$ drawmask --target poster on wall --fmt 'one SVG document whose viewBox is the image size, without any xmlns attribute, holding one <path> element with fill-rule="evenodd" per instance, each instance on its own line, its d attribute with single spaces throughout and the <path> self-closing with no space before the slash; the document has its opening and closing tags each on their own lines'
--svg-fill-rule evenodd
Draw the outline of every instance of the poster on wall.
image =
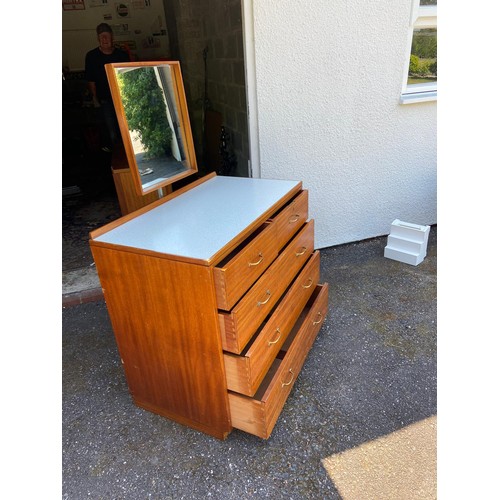
<svg viewBox="0 0 500 500">
<path fill-rule="evenodd" d="M 129 25 L 127 24 L 115 24 L 113 27 L 113 31 L 116 36 L 121 36 L 130 35 Z"/>
<path fill-rule="evenodd" d="M 108 6 L 108 0 L 86 0 L 89 2 L 89 6 L 92 7 L 99 7 Z"/>
<path fill-rule="evenodd" d="M 85 5 L 84 0 L 62 0 L 63 10 L 85 10 Z"/>
<path fill-rule="evenodd" d="M 161 44 L 160 40 L 158 37 L 152 36 L 148 36 L 142 40 L 142 48 L 145 49 L 149 49 L 160 48 Z"/>
<path fill-rule="evenodd" d="M 136 40 L 129 40 L 125 41 L 121 41 L 115 42 L 115 46 L 127 52 L 131 51 L 132 52 L 138 51 L 137 50 L 137 45 L 135 41 Z"/>
<path fill-rule="evenodd" d="M 116 11 L 118 18 L 130 18 L 130 10 L 128 4 L 123 2 L 115 3 Z"/>
<path fill-rule="evenodd" d="M 133 8 L 136 9 L 143 9 L 150 8 L 151 6 L 151 0 L 133 0 L 132 3 Z"/>
<path fill-rule="evenodd" d="M 161 16 L 159 14 L 154 20 L 152 24 L 151 23 L 151 28 L 152 34 L 157 36 L 166 34 L 166 30 L 162 29 L 162 25 L 163 25 Z"/>
</svg>

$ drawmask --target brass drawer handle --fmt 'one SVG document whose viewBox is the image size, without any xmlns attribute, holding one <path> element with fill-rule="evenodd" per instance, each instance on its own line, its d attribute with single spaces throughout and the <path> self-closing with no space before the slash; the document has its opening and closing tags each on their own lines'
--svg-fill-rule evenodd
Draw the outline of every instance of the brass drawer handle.
<svg viewBox="0 0 500 500">
<path fill-rule="evenodd" d="M 268 290 L 266 291 L 267 299 L 264 301 L 259 301 L 257 302 L 257 306 L 260 307 L 260 306 L 265 304 L 270 300 L 271 294 L 270 290 Z"/>
<path fill-rule="evenodd" d="M 295 253 L 296 257 L 302 256 L 306 251 L 307 249 L 307 247 L 303 246 L 300 251 Z"/>
<path fill-rule="evenodd" d="M 289 373 L 291 374 L 291 378 L 290 378 L 289 382 L 286 383 L 282 381 L 282 387 L 289 386 L 292 382 L 294 377 L 294 373 L 293 373 L 292 369 L 289 369 Z"/>
<path fill-rule="evenodd" d="M 309 278 L 307 283 L 309 284 L 305 285 L 303 285 L 301 286 L 305 289 L 307 289 L 311 287 L 313 283 L 313 279 L 311 278 Z"/>
<path fill-rule="evenodd" d="M 259 252 L 257 256 L 261 258 L 256 262 L 249 262 L 248 265 L 250 267 L 255 266 L 261 263 L 263 259 L 263 257 L 262 252 Z"/>
<path fill-rule="evenodd" d="M 289 223 L 293 223 L 297 222 L 300 218 L 300 214 L 296 214 L 292 216 L 289 219 Z"/>
<path fill-rule="evenodd" d="M 270 346 L 277 343 L 281 337 L 282 333 L 278 327 L 276 330 L 277 333 L 278 331 L 278 335 L 276 339 L 277 340 L 272 341 L 268 341 L 268 346 Z"/>
<path fill-rule="evenodd" d="M 322 318 L 323 316 L 321 312 L 319 312 L 318 311 L 317 316 L 319 316 L 319 319 L 318 320 L 313 322 L 312 324 L 315 325 L 319 324 L 320 322 L 321 324 Z"/>
</svg>

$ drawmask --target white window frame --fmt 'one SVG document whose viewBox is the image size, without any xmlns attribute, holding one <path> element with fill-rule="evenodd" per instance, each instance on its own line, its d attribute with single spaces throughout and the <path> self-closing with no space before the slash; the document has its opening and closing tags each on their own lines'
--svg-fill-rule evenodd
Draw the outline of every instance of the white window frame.
<svg viewBox="0 0 500 500">
<path fill-rule="evenodd" d="M 420 6 L 420 0 L 413 0 L 412 9 L 408 33 L 408 44 L 406 54 L 406 70 L 404 73 L 401 96 L 400 100 L 401 104 L 409 104 L 419 102 L 433 101 L 437 100 L 437 82 L 432 82 L 421 84 L 407 84 L 411 51 L 414 29 L 437 28 L 437 6 L 434 5 Z"/>
</svg>

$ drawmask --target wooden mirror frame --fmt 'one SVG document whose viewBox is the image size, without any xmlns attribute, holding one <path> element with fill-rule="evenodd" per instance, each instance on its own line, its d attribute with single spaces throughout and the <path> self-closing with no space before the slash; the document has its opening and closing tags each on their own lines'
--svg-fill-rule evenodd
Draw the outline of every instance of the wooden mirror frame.
<svg viewBox="0 0 500 500">
<path fill-rule="evenodd" d="M 151 192 L 156 191 L 177 181 L 198 172 L 194 146 L 188 112 L 187 104 L 179 61 L 149 61 L 147 62 L 127 62 L 106 64 L 105 68 L 108 80 L 126 155 L 134 184 L 138 195 L 143 196 Z M 154 178 L 144 186 L 136 156 L 120 90 L 118 82 L 117 73 L 120 69 L 136 69 L 144 67 L 162 67 L 169 65 L 173 84 L 173 95 L 169 95 L 175 103 L 177 115 L 179 120 L 178 129 L 184 155 L 184 159 L 180 162 L 185 169 L 181 172 L 166 177 L 160 177 L 158 182 L 154 182 Z M 163 93 L 166 90 L 162 88 Z"/>
</svg>

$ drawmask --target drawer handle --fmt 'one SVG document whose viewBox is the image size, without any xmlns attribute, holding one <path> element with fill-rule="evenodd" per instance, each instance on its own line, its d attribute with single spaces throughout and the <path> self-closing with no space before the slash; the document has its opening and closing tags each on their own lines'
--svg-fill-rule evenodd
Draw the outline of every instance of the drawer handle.
<svg viewBox="0 0 500 500">
<path fill-rule="evenodd" d="M 264 301 L 259 301 L 257 302 L 257 306 L 260 307 L 260 306 L 265 304 L 270 300 L 271 294 L 270 290 L 268 290 L 266 291 L 267 299 Z"/>
<path fill-rule="evenodd" d="M 323 316 L 321 312 L 319 312 L 318 311 L 317 316 L 319 316 L 319 319 L 318 320 L 313 322 L 312 324 L 315 325 L 319 324 L 320 322 L 321 324 L 322 318 Z"/>
<path fill-rule="evenodd" d="M 295 253 L 296 257 L 302 256 L 307 251 L 307 247 L 303 246 L 304 247 L 301 247 L 300 251 Z"/>
<path fill-rule="evenodd" d="M 276 340 L 272 341 L 268 341 L 268 346 L 270 346 L 277 343 L 281 337 L 282 333 L 278 327 L 276 330 L 278 332 L 278 336 L 277 336 Z"/>
<path fill-rule="evenodd" d="M 248 265 L 250 267 L 255 266 L 261 263 L 263 259 L 263 257 L 262 252 L 259 252 L 257 256 L 261 258 L 256 262 L 249 262 Z"/>
<path fill-rule="evenodd" d="M 292 216 L 289 219 L 289 223 L 293 223 L 297 222 L 300 218 L 300 214 L 296 214 Z"/>
<path fill-rule="evenodd" d="M 313 279 L 311 278 L 309 278 L 307 283 L 309 284 L 305 285 L 303 285 L 301 286 L 305 289 L 307 289 L 311 287 L 313 283 Z"/>
<path fill-rule="evenodd" d="M 289 369 L 289 373 L 291 374 L 291 378 L 290 378 L 289 382 L 286 383 L 282 381 L 282 387 L 288 386 L 293 382 L 294 374 L 292 370 L 293 369 Z"/>
</svg>

